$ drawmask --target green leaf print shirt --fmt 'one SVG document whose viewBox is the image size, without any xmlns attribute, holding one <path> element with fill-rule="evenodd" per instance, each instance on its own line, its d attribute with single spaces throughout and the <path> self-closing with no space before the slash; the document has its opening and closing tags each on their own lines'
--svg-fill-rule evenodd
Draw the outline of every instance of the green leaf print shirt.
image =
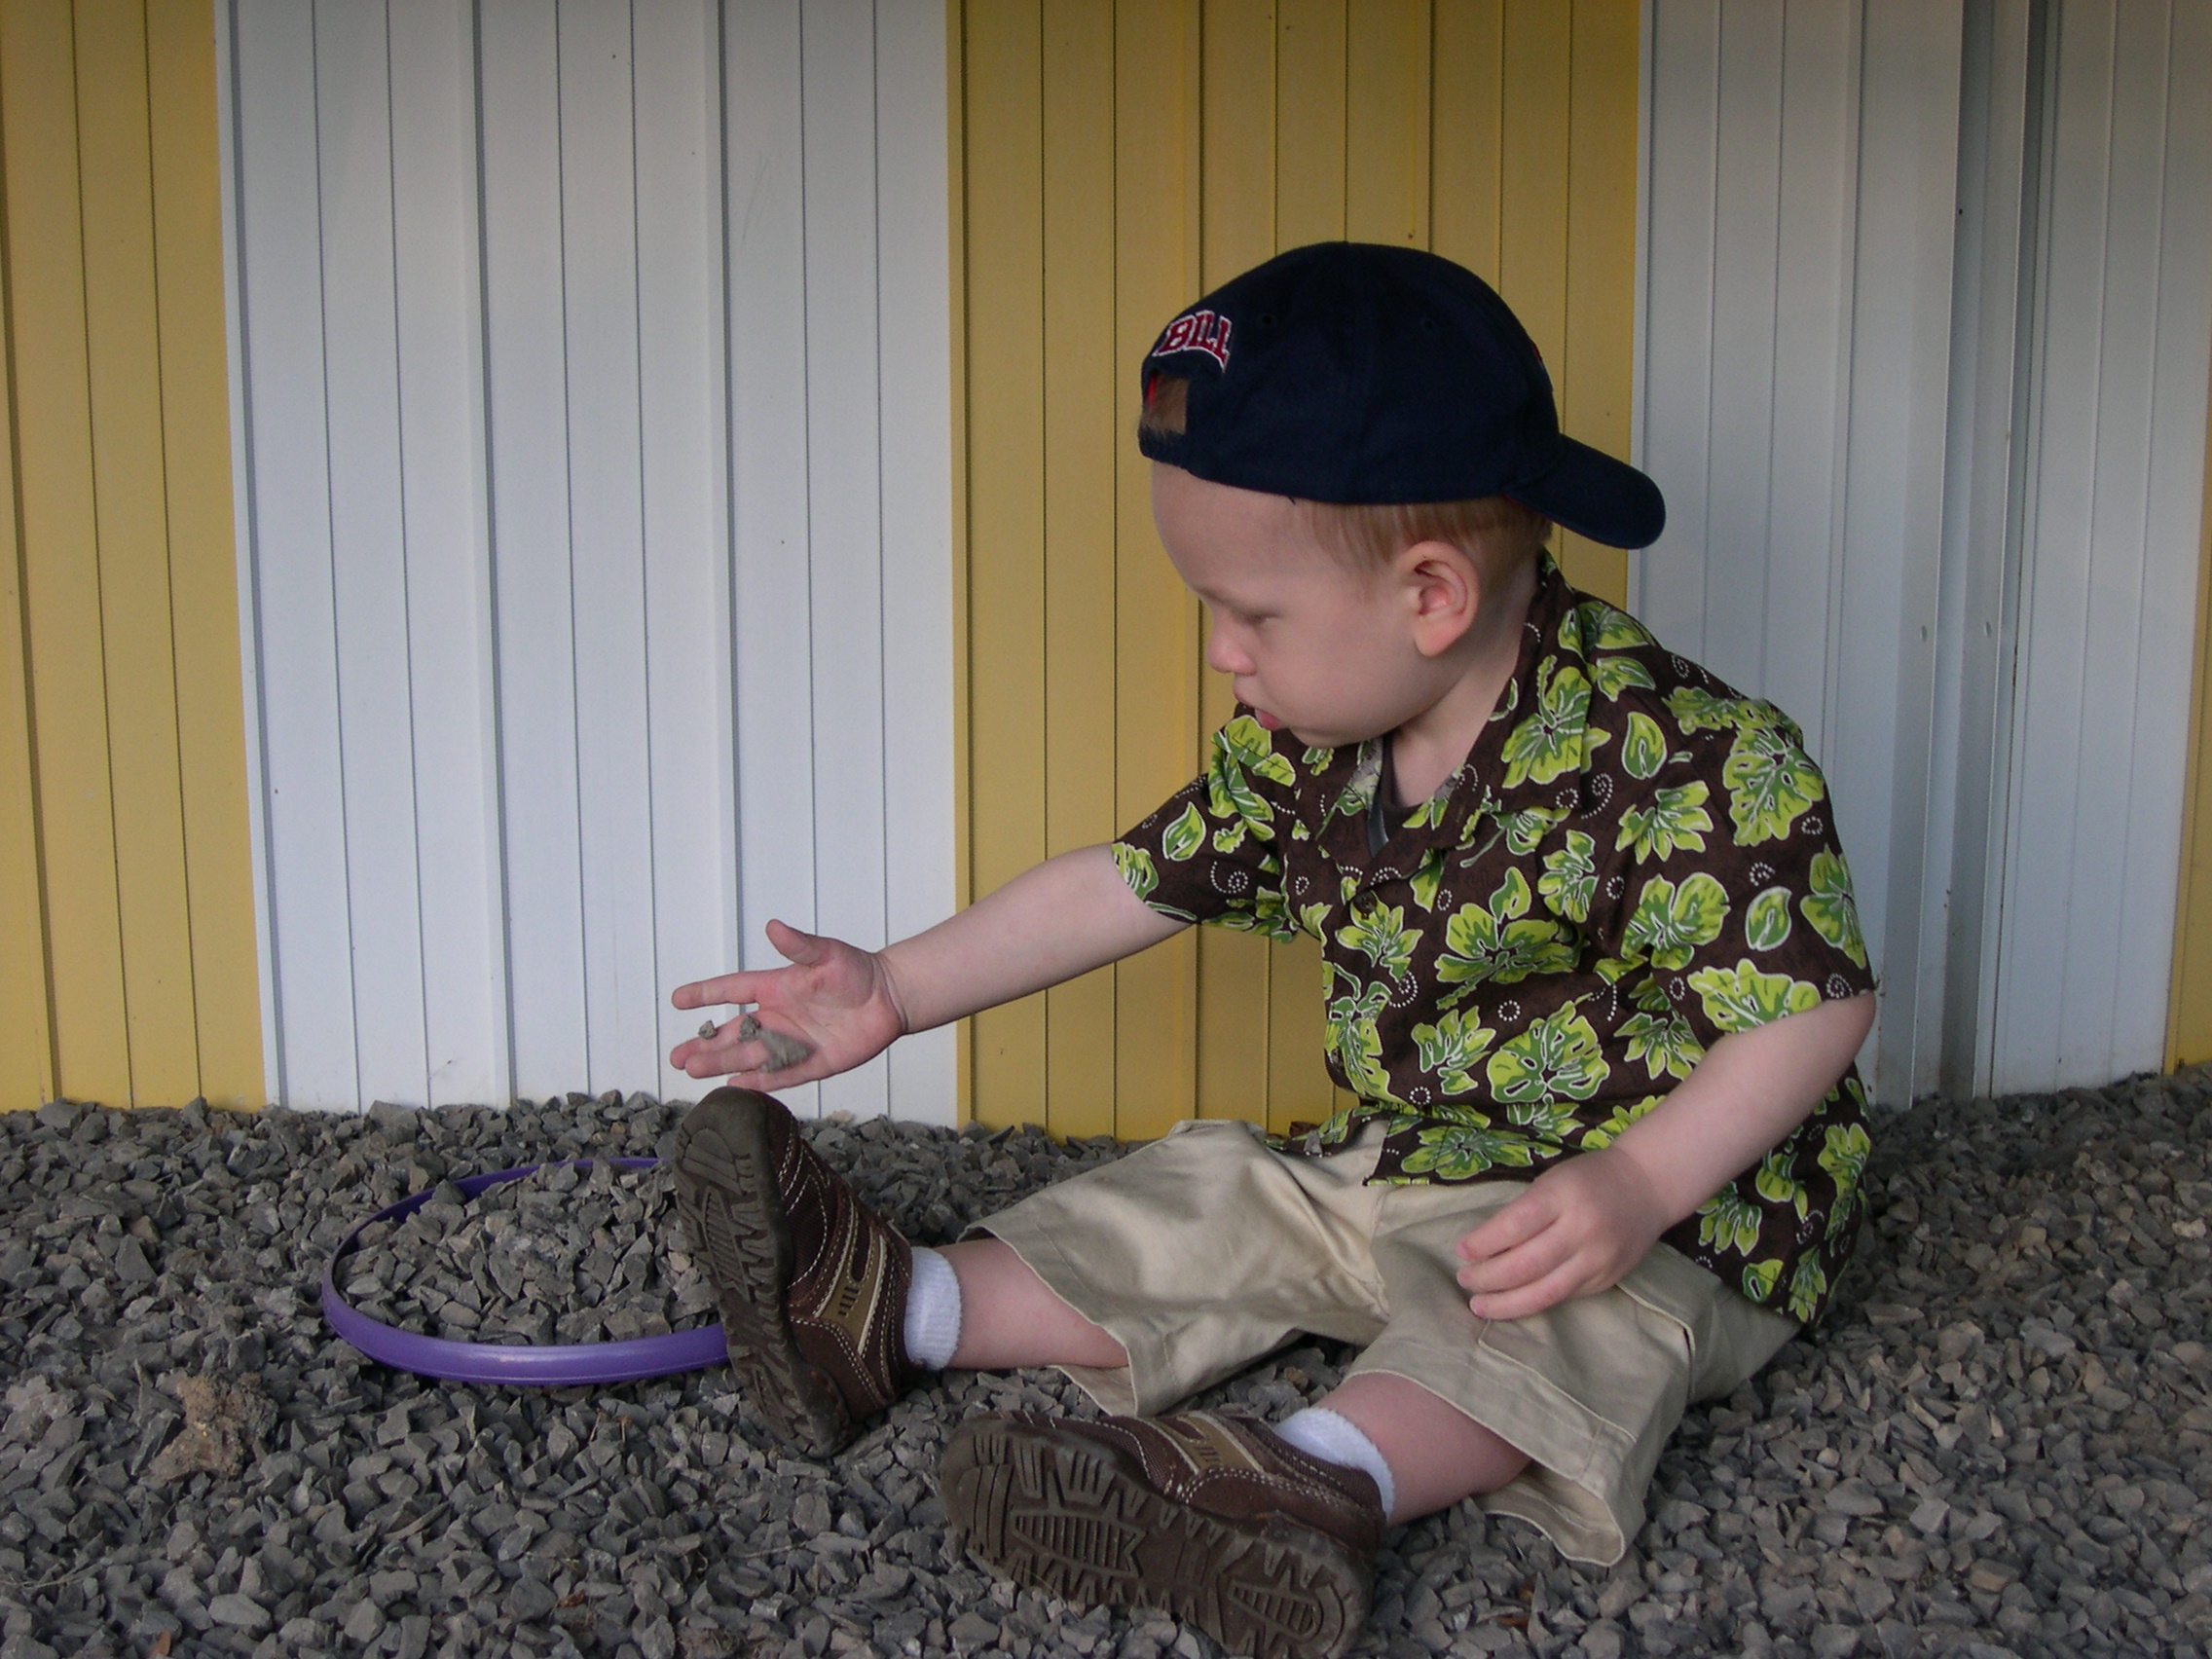
<svg viewBox="0 0 2212 1659">
<path fill-rule="evenodd" d="M 1601 1147 L 1665 1096 L 1719 1037 L 1874 988 L 1825 782 L 1788 719 L 1661 647 L 1634 618 L 1568 586 L 1546 557 L 1512 682 L 1466 761 L 1371 856 L 1367 819 L 1382 769 L 1382 744 L 1315 751 L 1239 712 L 1214 737 L 1208 769 L 1114 845 L 1131 890 L 1161 913 L 1285 938 L 1302 929 L 1323 942 L 1329 1070 L 1360 1103 L 1283 1146 L 1325 1154 L 1379 1117 L 1389 1132 L 1376 1181 L 1403 1183 L 1530 1177 L 1563 1158 Z M 1664 1237 L 1754 1302 L 1810 1324 L 1821 1316 L 1858 1231 L 1868 1144 L 1862 1085 L 1854 1069 L 1797 1130 Z"/>
</svg>

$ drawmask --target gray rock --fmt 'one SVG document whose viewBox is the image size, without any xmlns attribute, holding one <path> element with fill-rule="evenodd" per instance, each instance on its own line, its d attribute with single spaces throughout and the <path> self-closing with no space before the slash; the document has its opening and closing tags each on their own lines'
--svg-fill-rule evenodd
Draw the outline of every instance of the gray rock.
<svg viewBox="0 0 2212 1659">
<path fill-rule="evenodd" d="M 960 1614 L 947 1628 L 947 1633 L 954 1644 L 956 1651 L 967 1652 L 979 1648 L 995 1641 L 999 1634 L 999 1626 L 976 1610 L 970 1610 Z"/>
<path fill-rule="evenodd" d="M 675 1659 L 907 1659 L 1028 1652 L 1028 1659 L 1222 1659 L 1208 1641 L 1151 1613 L 1065 1608 L 947 1558 L 932 1474 L 946 1431 L 973 1411 L 1093 1409 L 1058 1374 L 951 1375 L 915 1391 L 839 1458 L 815 1464 L 775 1444 L 724 1369 L 585 1392 L 445 1387 L 370 1365 L 333 1338 L 314 1306 L 326 1254 L 364 1214 L 412 1189 L 429 1194 L 417 1233 L 350 1257 L 342 1276 L 390 1309 L 406 1298 L 486 1340 L 537 1340 L 566 1257 L 572 1318 L 604 1338 L 603 1306 L 668 1281 L 670 1231 L 647 1192 L 591 1192 L 592 1170 L 552 1172 L 497 1206 L 463 1202 L 456 1178 L 526 1162 L 632 1156 L 665 1145 L 678 1112 L 656 1101 L 577 1095 L 505 1111 L 387 1109 L 366 1118 L 150 1111 L 0 1115 L 0 1589 L 8 1651 L 145 1651 L 166 1630 L 174 1650 L 507 1659 L 520 1627 L 532 1651 L 620 1653 L 673 1641 Z M 1357 1659 L 1506 1653 L 1584 1654 L 1807 1654 L 1855 1631 L 1858 1654 L 2071 1655 L 2104 1631 L 2122 1652 L 2201 1648 L 2212 1589 L 2202 1492 L 2212 1491 L 2212 1270 L 2200 1224 L 2212 1215 L 2212 1076 L 2196 1071 L 2053 1097 L 1937 1103 L 1875 1119 L 1867 1227 L 1831 1316 L 1731 1398 L 1691 1409 L 1646 1496 L 1653 1523 L 1610 1572 L 1567 1565 L 1531 1530 L 1466 1505 L 1391 1532 L 1377 1567 L 1378 1619 Z M 833 1121 L 805 1126 L 816 1147 L 914 1239 L 936 1242 L 1039 1187 L 1120 1156 L 1112 1142 L 1053 1143 L 1038 1132 Z M 1350 1350 L 1305 1340 L 1199 1398 L 1280 1418 L 1336 1385 Z M 152 1465 L 184 1435 L 192 1381 L 207 1458 Z M 580 1241 L 561 1232 L 583 1203 L 607 1206 Z M 234 1596 L 264 1610 L 260 1627 L 223 1623 Z M 556 1256 L 500 1245 L 516 1235 L 560 1242 Z"/>
<path fill-rule="evenodd" d="M 344 1620 L 342 1627 L 343 1633 L 352 1641 L 364 1644 L 372 1641 L 384 1630 L 385 1616 L 372 1600 L 364 1599 L 354 1604 Z"/>
<path fill-rule="evenodd" d="M 1881 1515 L 1885 1507 L 1882 1500 L 1863 1479 L 1852 1478 L 1840 1482 L 1825 1494 L 1824 1500 L 1827 1508 L 1845 1516 L 1863 1518 Z"/>
<path fill-rule="evenodd" d="M 231 1593 L 214 1597 L 207 1604 L 208 1616 L 218 1624 L 254 1633 L 267 1629 L 271 1622 L 271 1615 L 259 1602 L 244 1594 Z"/>
<path fill-rule="evenodd" d="M 548 1586 L 535 1578 L 525 1577 L 516 1581 L 505 1597 L 505 1609 L 509 1617 L 520 1623 L 532 1623 L 542 1619 L 555 1608 L 558 1599 Z"/>
</svg>

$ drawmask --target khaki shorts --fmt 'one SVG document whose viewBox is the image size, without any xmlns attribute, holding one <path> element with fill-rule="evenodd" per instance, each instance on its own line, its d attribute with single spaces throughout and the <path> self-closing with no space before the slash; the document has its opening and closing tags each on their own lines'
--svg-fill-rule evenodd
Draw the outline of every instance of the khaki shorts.
<svg viewBox="0 0 2212 1659">
<path fill-rule="evenodd" d="M 1659 1245 L 1616 1288 L 1510 1322 L 1477 1319 L 1456 1283 L 1456 1239 L 1526 1188 L 1514 1181 L 1430 1186 L 1364 1185 L 1380 1155 L 1380 1129 L 1333 1157 L 1278 1155 L 1242 1122 L 1193 1121 L 1114 1163 L 1045 1190 L 982 1223 L 1072 1308 L 1118 1339 L 1130 1356 L 1126 1369 L 1062 1368 L 1108 1413 L 1153 1415 L 1308 1332 L 1365 1346 L 1350 1370 L 1392 1373 L 1425 1387 L 1529 1456 L 1530 1467 L 1480 1505 L 1535 1524 L 1570 1560 L 1610 1566 L 1643 1524 L 1643 1494 L 1664 1444 L 1689 1401 L 1728 1394 L 1797 1332 L 1796 1322 L 1759 1309 L 1671 1247 Z"/>
</svg>

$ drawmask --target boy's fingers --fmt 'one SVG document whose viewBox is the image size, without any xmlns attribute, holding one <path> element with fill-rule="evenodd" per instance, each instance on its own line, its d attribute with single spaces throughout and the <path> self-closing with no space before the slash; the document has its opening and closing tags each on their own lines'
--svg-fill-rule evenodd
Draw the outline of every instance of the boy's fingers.
<svg viewBox="0 0 2212 1659">
<path fill-rule="evenodd" d="M 830 941 L 820 937 L 801 932 L 777 919 L 771 919 L 766 923 L 765 932 L 771 945 L 790 962 L 803 966 L 812 966 L 827 958 Z"/>
<path fill-rule="evenodd" d="M 756 1069 L 728 1072 L 726 1064 L 714 1067 L 707 1075 L 726 1072 L 723 1081 L 727 1086 L 766 1092 L 796 1087 L 831 1075 L 832 1068 L 822 1063 L 819 1055 L 815 1054 L 789 1068 L 765 1070 Z"/>
<path fill-rule="evenodd" d="M 1494 1320 L 1509 1320 L 1529 1316 L 1567 1300 L 1579 1292 L 1581 1269 L 1570 1261 L 1539 1280 L 1507 1292 L 1475 1295 L 1469 1299 L 1470 1309 L 1477 1317 Z"/>
<path fill-rule="evenodd" d="M 1547 1196 L 1532 1189 L 1518 1197 L 1462 1236 L 1455 1248 L 1463 1261 L 1472 1264 L 1502 1253 L 1521 1244 L 1544 1231 L 1555 1218 L 1555 1210 Z"/>
<path fill-rule="evenodd" d="M 724 1005 L 749 1004 L 758 1001 L 765 981 L 781 970 L 737 972 L 681 985 L 671 992 L 671 1006 L 685 1010 Z"/>
<path fill-rule="evenodd" d="M 1462 1288 L 1477 1294 L 1496 1294 L 1536 1282 L 1574 1258 L 1577 1253 L 1575 1242 L 1564 1229 L 1555 1227 L 1502 1253 L 1462 1267 L 1456 1276 Z"/>
</svg>

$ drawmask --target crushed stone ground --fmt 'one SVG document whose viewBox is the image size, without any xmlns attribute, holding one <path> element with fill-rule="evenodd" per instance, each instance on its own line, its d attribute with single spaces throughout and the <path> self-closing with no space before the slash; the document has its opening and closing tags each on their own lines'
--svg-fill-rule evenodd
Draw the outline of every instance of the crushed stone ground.
<svg viewBox="0 0 2212 1659">
<path fill-rule="evenodd" d="M 1076 1611 L 948 1558 L 932 1475 L 947 1429 L 972 1413 L 1009 1407 L 1091 1410 L 1055 1373 L 946 1374 L 828 1464 L 781 1450 L 721 1369 L 604 1389 L 509 1390 L 433 1383 L 369 1363 L 332 1336 L 314 1300 L 331 1247 L 372 1209 L 458 1175 L 545 1160 L 652 1154 L 680 1114 L 652 1101 L 572 1097 L 540 1105 L 334 1116 L 46 1108 L 0 1121 L 0 1655 L 613 1655 L 619 1658 L 1218 1659 L 1206 1638 L 1151 1612 Z M 2207 1405 L 2212 1077 L 2199 1070 L 2053 1095 L 1924 1105 L 1879 1119 L 1870 1225 L 1830 1320 L 1730 1399 L 1694 1408 L 1658 1470 L 1645 1531 L 1611 1572 L 1566 1565 L 1532 1530 L 1463 1505 L 1389 1535 L 1362 1655 L 1962 1655 L 2204 1654 L 2212 1633 L 2212 1405 Z M 813 1142 L 918 1241 L 939 1241 L 1036 1187 L 1119 1155 L 1114 1144 L 871 1124 L 810 1125 Z M 1278 1354 L 1212 1395 L 1278 1419 L 1328 1389 L 1348 1352 L 1311 1342 Z M 629 1259 L 609 1205 L 608 1259 Z"/>
</svg>

